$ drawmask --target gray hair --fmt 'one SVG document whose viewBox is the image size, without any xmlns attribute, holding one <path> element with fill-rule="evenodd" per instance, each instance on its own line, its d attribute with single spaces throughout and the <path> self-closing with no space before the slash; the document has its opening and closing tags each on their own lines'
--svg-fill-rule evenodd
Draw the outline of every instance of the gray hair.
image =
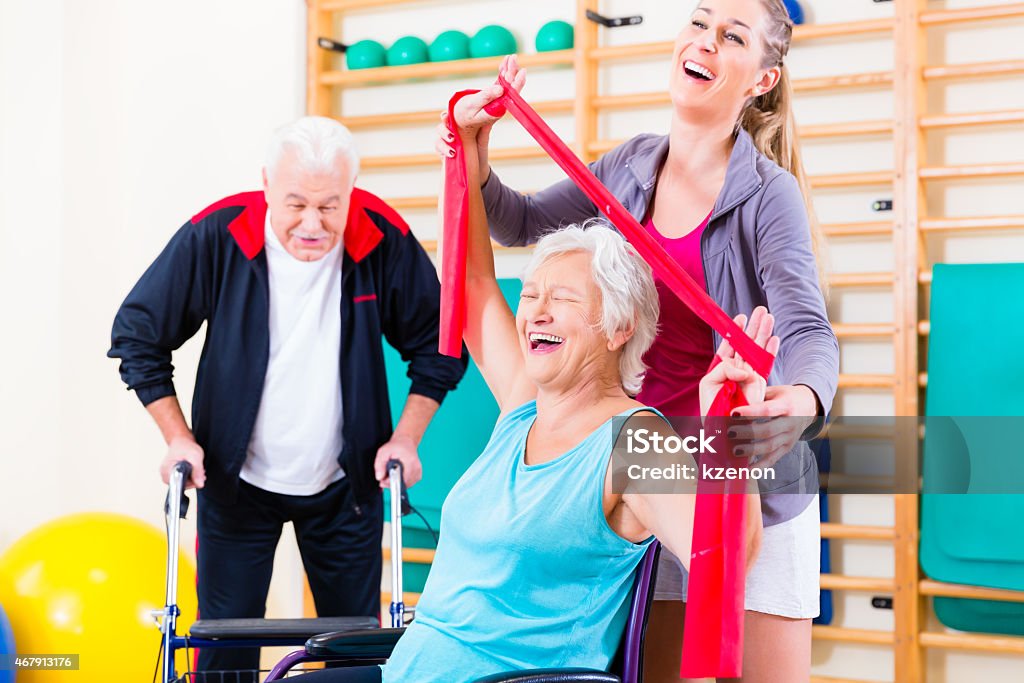
<svg viewBox="0 0 1024 683">
<path fill-rule="evenodd" d="M 306 116 L 279 128 L 274 132 L 267 150 L 266 167 L 268 178 L 273 178 L 278 163 L 286 151 L 293 151 L 297 156 L 300 168 L 308 172 L 332 174 L 336 172 L 338 157 L 342 156 L 347 163 L 353 185 L 359 170 L 359 157 L 355 149 L 352 134 L 346 127 L 334 119 L 318 116 Z"/>
<path fill-rule="evenodd" d="M 540 267 L 557 256 L 574 252 L 586 252 L 591 254 L 591 273 L 602 294 L 602 314 L 598 325 L 609 340 L 618 332 L 634 328 L 632 336 L 625 343 L 619 365 L 622 387 L 628 395 L 639 394 L 647 367 L 642 359 L 657 335 L 657 323 L 660 311 L 658 296 L 650 267 L 626 240 L 601 219 L 590 219 L 582 225 L 575 224 L 548 234 L 539 240 L 524 274 L 524 280 Z"/>
</svg>

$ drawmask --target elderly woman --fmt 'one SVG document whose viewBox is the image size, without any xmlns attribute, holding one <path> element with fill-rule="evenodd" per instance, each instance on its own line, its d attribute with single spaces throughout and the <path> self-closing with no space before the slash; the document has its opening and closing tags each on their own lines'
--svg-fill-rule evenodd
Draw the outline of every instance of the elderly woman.
<svg viewBox="0 0 1024 683">
<path fill-rule="evenodd" d="M 827 316 L 815 258 L 816 227 L 798 149 L 786 59 L 793 27 L 781 0 L 699 0 L 673 43 L 667 87 L 672 102 L 666 135 L 640 134 L 626 141 L 590 165 L 597 177 L 723 310 L 736 314 L 764 305 L 778 317 L 781 350 L 763 402 L 738 410 L 746 417 L 788 417 L 757 426 L 761 438 L 750 447 L 766 466 L 781 458 L 793 490 L 763 489 L 764 549 L 747 579 L 744 666 L 744 683 L 792 683 L 810 678 L 811 621 L 819 609 L 819 516 L 813 459 L 804 443 L 792 448 L 814 417 L 829 412 L 838 383 L 838 345 Z M 478 158 L 492 236 L 503 244 L 527 244 L 554 228 L 595 215 L 599 209 L 568 179 L 528 196 L 504 185 L 488 165 L 489 132 L 496 119 L 483 108 L 503 91 L 494 86 L 459 101 L 453 113 L 462 136 L 472 141 L 467 153 Z M 671 417 L 697 415 L 699 382 L 715 352 L 716 334 L 658 281 L 661 310 L 658 335 L 644 359 L 650 370 L 637 399 Z M 688 577 L 667 553 L 662 553 L 648 643 L 645 678 L 656 683 L 679 680 L 679 647 Z M 524 86 L 525 73 L 510 56 L 501 67 L 505 80 L 518 90 Z M 439 127 L 438 152 L 449 155 L 448 127 Z"/>
<path fill-rule="evenodd" d="M 466 342 L 501 410 L 488 446 L 450 492 L 442 511 L 440 544 L 414 620 L 385 666 L 327 670 L 306 675 L 303 681 L 468 681 L 500 671 L 539 667 L 608 668 L 623 628 L 635 568 L 654 536 L 682 558 L 689 558 L 695 503 L 693 491 L 670 494 L 613 491 L 610 457 L 620 419 L 655 412 L 630 397 L 640 390 L 645 370 L 642 358 L 655 337 L 659 303 L 650 268 L 616 232 L 602 225 L 569 228 L 540 240 L 527 270 L 518 311 L 513 316 L 498 286 L 479 184 L 479 168 L 474 157 L 467 160 L 471 189 Z M 700 382 L 703 413 L 726 380 L 738 381 L 750 402 L 764 399 L 765 382 L 726 346 L 721 347 L 724 360 Z M 772 317 L 760 307 L 752 315 L 746 333 L 772 354 L 779 348 Z M 753 557 L 760 534 L 759 498 L 752 492 L 748 543 Z"/>
</svg>

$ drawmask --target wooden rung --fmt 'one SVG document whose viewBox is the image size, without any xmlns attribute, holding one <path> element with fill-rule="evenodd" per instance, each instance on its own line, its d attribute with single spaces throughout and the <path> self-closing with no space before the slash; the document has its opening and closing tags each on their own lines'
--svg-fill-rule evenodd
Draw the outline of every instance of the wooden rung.
<svg viewBox="0 0 1024 683">
<path fill-rule="evenodd" d="M 670 57 L 673 47 L 673 41 L 657 41 L 655 42 L 637 43 L 615 46 L 604 46 L 591 49 L 589 53 L 589 59 L 596 61 L 625 59 L 649 57 Z"/>
<path fill-rule="evenodd" d="M 922 77 L 926 80 L 949 79 L 1000 76 L 1024 73 L 1024 60 L 1002 60 L 1002 61 L 959 64 L 948 64 L 925 67 L 922 71 Z"/>
<path fill-rule="evenodd" d="M 639 93 L 616 95 L 599 95 L 592 98 L 591 105 L 594 109 L 625 109 L 650 107 L 671 104 L 671 99 L 667 91 L 657 91 L 659 92 Z"/>
<path fill-rule="evenodd" d="M 1012 229 L 1024 227 L 1024 215 L 1015 215 L 1013 216 L 995 216 L 952 218 L 935 218 L 923 219 L 919 220 L 919 226 L 922 231 L 964 231 L 977 230 L 982 231 L 989 230 Z"/>
<path fill-rule="evenodd" d="M 814 625 L 812 629 L 812 635 L 816 640 L 885 645 L 890 645 L 894 643 L 894 634 L 890 631 L 880 631 L 874 630 L 845 628 L 832 626 Z"/>
<path fill-rule="evenodd" d="M 808 125 L 799 127 L 799 136 L 804 139 L 885 134 L 891 134 L 894 129 L 894 122 L 890 120 L 873 120 L 869 121 L 860 121 L 829 124 Z"/>
<path fill-rule="evenodd" d="M 824 224 L 821 226 L 825 236 L 836 237 L 878 235 L 891 235 L 893 225 L 892 221 L 876 221 L 874 222 L 866 222 L 831 224 Z"/>
<path fill-rule="evenodd" d="M 360 159 L 360 169 L 378 169 L 402 167 L 417 166 L 429 166 L 436 165 L 440 167 L 442 160 L 438 154 L 435 153 L 431 154 L 405 155 L 379 156 L 368 156 Z"/>
<path fill-rule="evenodd" d="M 1024 110 L 1005 110 L 1003 111 L 928 115 L 920 118 L 919 125 L 923 128 L 929 129 L 998 124 L 1024 123 Z"/>
<path fill-rule="evenodd" d="M 892 440 L 896 433 L 892 425 L 876 424 L 852 424 L 832 422 L 828 424 L 821 434 L 822 439 L 826 436 L 835 439 L 853 440 L 857 439 L 870 440 Z"/>
<path fill-rule="evenodd" d="M 827 188 L 861 186 L 875 186 L 892 184 L 895 174 L 891 171 L 879 171 L 877 172 L 845 173 L 811 176 L 809 180 L 812 188 Z"/>
<path fill-rule="evenodd" d="M 318 9 L 326 11 L 348 11 L 371 8 L 378 8 L 392 5 L 405 4 L 410 4 L 411 0 L 321 0 Z"/>
<path fill-rule="evenodd" d="M 435 553 L 433 549 L 409 547 L 403 547 L 402 556 L 403 562 L 418 564 L 432 564 Z M 391 561 L 391 548 L 383 548 L 383 561 L 386 563 Z"/>
<path fill-rule="evenodd" d="M 833 323 L 832 327 L 836 336 L 841 338 L 882 337 L 892 336 L 895 332 L 895 327 L 892 323 L 886 324 L 874 324 L 862 323 L 858 324 L 840 323 Z"/>
<path fill-rule="evenodd" d="M 822 573 L 820 577 L 820 589 L 890 593 L 894 592 L 894 582 L 893 578 L 875 577 L 857 577 Z"/>
<path fill-rule="evenodd" d="M 406 606 L 416 606 L 421 596 L 421 593 L 404 591 L 403 594 L 403 601 Z M 390 591 L 381 591 L 381 605 L 385 607 L 389 606 L 391 601 L 392 595 Z"/>
<path fill-rule="evenodd" d="M 924 167 L 919 170 L 919 176 L 926 180 L 963 179 L 1000 177 L 1024 175 L 1024 161 L 1015 163 L 985 164 L 950 166 L 940 166 Z"/>
<path fill-rule="evenodd" d="M 894 278 L 892 272 L 879 272 L 875 273 L 838 273 L 830 276 L 830 284 L 834 287 L 869 287 L 890 286 L 894 283 Z"/>
<path fill-rule="evenodd" d="M 923 632 L 919 634 L 919 641 L 922 647 L 973 651 L 1024 654 L 1024 637 L 959 633 L 945 633 Z"/>
<path fill-rule="evenodd" d="M 959 9 L 935 10 L 922 12 L 919 18 L 920 25 L 930 26 L 971 21 L 980 21 L 1024 17 L 1024 3 L 1013 3 L 1015 4 L 984 6 Z"/>
<path fill-rule="evenodd" d="M 890 272 L 878 272 L 874 273 L 838 273 L 830 276 L 830 284 L 835 287 L 875 287 L 891 285 L 894 283 L 894 275 Z M 932 271 L 921 271 L 918 276 L 920 284 L 930 284 L 932 279 Z"/>
<path fill-rule="evenodd" d="M 484 73 L 496 73 L 504 57 L 487 57 L 483 58 L 440 62 L 432 62 L 409 65 L 356 70 L 324 71 L 320 77 L 321 85 L 350 87 L 379 83 L 403 81 L 414 79 L 444 77 Z M 572 65 L 574 60 L 574 50 L 565 50 L 526 54 L 519 57 L 521 66 L 526 67 Z"/>
<path fill-rule="evenodd" d="M 890 388 L 895 386 L 895 379 L 893 375 L 873 374 L 844 374 L 840 373 L 838 384 L 839 388 Z"/>
<path fill-rule="evenodd" d="M 887 32 L 892 31 L 894 26 L 894 18 L 882 18 L 870 20 L 842 22 L 823 24 L 803 24 L 794 27 L 792 39 L 795 42 L 824 38 L 837 37 L 841 38 L 853 35 Z"/>
<path fill-rule="evenodd" d="M 854 679 L 839 678 L 819 676 L 811 676 L 810 683 L 878 683 L 873 681 L 866 681 Z"/>
<path fill-rule="evenodd" d="M 430 154 L 365 157 L 360 160 L 360 169 L 402 168 L 412 166 L 440 166 L 442 161 L 441 157 L 435 153 Z M 541 147 L 525 147 L 493 149 L 489 151 L 489 158 L 498 161 L 509 161 L 542 158 L 547 158 L 547 154 Z"/>
<path fill-rule="evenodd" d="M 895 536 L 894 527 L 853 525 L 831 522 L 823 522 L 821 526 L 821 537 L 833 539 L 878 540 L 892 540 Z"/>
<path fill-rule="evenodd" d="M 397 197 L 386 199 L 388 205 L 397 210 L 404 210 L 427 209 L 436 208 L 438 203 L 439 198 L 435 195 L 430 196 L 408 197 Z"/>
<path fill-rule="evenodd" d="M 381 127 L 392 127 L 404 125 L 433 124 L 440 124 L 440 114 L 442 107 L 425 111 L 405 112 L 346 117 L 339 118 L 340 122 L 350 129 L 355 129 Z M 547 100 L 549 101 L 531 102 L 531 106 L 540 114 L 555 114 L 573 112 L 574 100 Z"/>
<path fill-rule="evenodd" d="M 1024 591 L 1019 591 L 989 588 L 985 587 L 945 583 L 928 579 L 922 579 L 919 583 L 919 591 L 921 595 L 937 597 L 946 597 L 1001 601 L 1008 602 L 1024 602 Z"/>
<path fill-rule="evenodd" d="M 534 247 L 533 245 L 514 247 L 510 247 L 502 245 L 492 240 L 492 247 L 495 251 L 504 252 L 527 252 L 532 251 Z M 432 253 L 437 251 L 438 240 L 419 240 L 425 251 Z"/>
<path fill-rule="evenodd" d="M 793 92 L 805 92 L 854 88 L 874 88 L 892 85 L 893 81 L 893 75 L 892 71 L 868 73 L 798 79 L 792 81 Z"/>
</svg>

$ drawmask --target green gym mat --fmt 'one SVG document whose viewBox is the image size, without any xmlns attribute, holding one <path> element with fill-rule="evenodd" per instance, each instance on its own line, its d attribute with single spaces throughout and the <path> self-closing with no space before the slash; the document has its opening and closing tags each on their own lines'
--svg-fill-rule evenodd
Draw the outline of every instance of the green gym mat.
<svg viewBox="0 0 1024 683">
<path fill-rule="evenodd" d="M 425 434 L 419 449 L 423 470 L 423 479 L 409 490 L 410 501 L 426 518 L 435 532 L 439 529 L 441 505 L 455 483 L 486 446 L 498 414 L 498 407 L 480 372 L 471 360 L 464 377 L 455 391 L 448 394 Z M 407 366 L 396 351 L 385 343 L 385 358 L 392 415 L 397 424 L 411 384 L 406 374 Z M 403 517 L 403 544 L 407 547 L 434 548 L 433 538 L 420 519 L 414 514 Z M 414 563 L 403 563 L 403 586 L 406 591 L 420 592 L 428 572 L 428 566 Z M 514 311 L 518 305 L 521 283 L 518 279 L 499 279 L 499 284 L 506 299 Z M 385 508 L 388 519 L 390 507 L 386 500 Z"/>
<path fill-rule="evenodd" d="M 1024 361 L 1018 356 L 1024 335 L 1024 263 L 1020 264 L 940 265 L 934 267 L 931 294 L 926 416 L 1024 416 Z M 922 494 L 920 561 L 927 576 L 940 581 L 1024 591 L 1024 537 L 1019 526 L 1024 514 L 1024 495 L 968 493 L 964 495 Z M 939 479 L 990 476 L 995 468 L 976 466 L 980 463 L 1000 456 L 1019 466 L 1020 453 L 1005 452 L 1005 435 L 998 456 L 985 447 L 986 435 L 929 421 L 923 448 L 923 474 L 925 491 Z M 1024 604 L 952 598 L 934 598 L 935 613 L 942 623 L 957 630 L 1024 635 Z M 951 440 L 960 441 L 971 454 L 968 462 L 948 467 Z"/>
</svg>

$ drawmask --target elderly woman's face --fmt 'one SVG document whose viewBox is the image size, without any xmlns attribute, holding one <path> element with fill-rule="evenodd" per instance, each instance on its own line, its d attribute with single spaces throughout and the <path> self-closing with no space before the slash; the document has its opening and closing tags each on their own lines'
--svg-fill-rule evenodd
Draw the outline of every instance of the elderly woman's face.
<svg viewBox="0 0 1024 683">
<path fill-rule="evenodd" d="M 539 386 L 571 386 L 607 366 L 608 342 L 600 328 L 601 306 L 601 293 L 591 274 L 590 253 L 572 252 L 554 258 L 537 268 L 524 283 L 517 315 L 517 328 L 526 362 L 526 374 Z"/>
</svg>

